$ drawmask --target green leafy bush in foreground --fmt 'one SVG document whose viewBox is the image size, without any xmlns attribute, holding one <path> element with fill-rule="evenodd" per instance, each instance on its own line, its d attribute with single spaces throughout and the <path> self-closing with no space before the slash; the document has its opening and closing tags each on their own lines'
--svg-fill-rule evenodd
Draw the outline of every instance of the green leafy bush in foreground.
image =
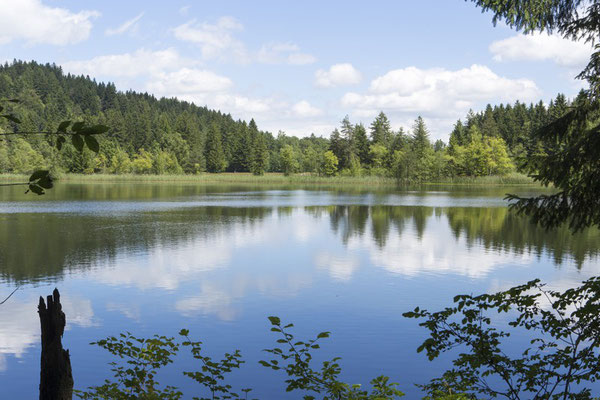
<svg viewBox="0 0 600 400">
<path fill-rule="evenodd" d="M 181 346 L 189 348 L 194 358 L 200 361 L 200 369 L 196 371 L 183 371 L 184 375 L 192 379 L 201 385 L 205 397 L 192 397 L 199 400 L 248 398 L 251 388 L 240 388 L 238 392 L 226 379 L 226 375 L 234 370 L 239 369 L 244 362 L 239 350 L 225 354 L 221 360 L 214 360 L 202 352 L 202 342 L 190 340 L 188 329 L 183 329 L 178 333 L 183 339 L 179 343 L 175 338 L 157 335 L 149 339 L 137 338 L 128 332 L 92 343 L 105 349 L 124 362 L 110 362 L 113 380 L 105 380 L 103 385 L 89 388 L 83 391 L 74 391 L 80 399 L 143 400 L 165 399 L 172 400 L 182 399 L 183 394 L 178 388 L 171 386 L 163 386 L 155 379 L 159 369 L 172 363 Z M 305 342 L 296 340 L 289 331 L 293 324 L 282 326 L 279 317 L 269 317 L 273 332 L 280 334 L 277 343 L 284 346 L 264 350 L 273 357 L 268 361 L 260 361 L 261 365 L 276 371 L 281 370 L 288 375 L 286 391 L 301 391 L 304 399 L 315 399 L 319 396 L 324 399 L 344 399 L 361 400 L 394 399 L 404 396 L 397 388 L 398 384 L 389 382 L 389 377 L 380 376 L 371 380 L 372 391 L 365 390 L 358 384 L 348 384 L 339 380 L 341 369 L 338 358 L 323 362 L 319 368 L 314 367 L 312 352 L 320 348 L 318 340 L 330 337 L 328 332 L 319 333 L 316 338 Z"/>
<path fill-rule="evenodd" d="M 456 400 L 501 398 L 513 400 L 530 399 L 556 400 L 560 399 L 581 400 L 594 398 L 590 386 L 600 378 L 600 277 L 593 277 L 577 287 L 563 291 L 549 290 L 537 280 L 493 294 L 455 296 L 453 307 L 434 312 L 416 308 L 403 316 L 424 320 L 420 323 L 430 334 L 416 351 L 424 351 L 430 360 L 436 360 L 442 353 L 457 352 L 452 368 L 428 383 L 416 385 L 425 391 L 425 400 L 439 399 Z M 111 362 L 114 379 L 76 394 L 83 399 L 180 399 L 183 395 L 176 387 L 162 386 L 156 380 L 157 370 L 172 363 L 181 346 L 189 348 L 194 358 L 199 360 L 200 370 L 182 372 L 200 384 L 206 396 L 193 399 L 221 399 L 248 398 L 251 388 L 235 388 L 227 380 L 227 375 L 244 363 L 240 352 L 226 353 L 220 361 L 203 354 L 202 343 L 192 341 L 187 330 L 179 332 L 183 340 L 179 342 L 173 338 L 158 336 L 148 339 L 137 338 L 128 333 L 94 342 L 125 362 Z M 259 364 L 275 371 L 284 373 L 287 392 L 297 391 L 306 399 L 346 399 L 359 400 L 396 399 L 403 396 L 396 383 L 392 383 L 386 375 L 371 379 L 369 391 L 358 384 L 350 384 L 340 380 L 342 369 L 338 357 L 316 364 L 312 354 L 320 348 L 320 341 L 329 337 L 329 332 L 321 332 L 313 339 L 306 341 L 296 339 L 290 331 L 294 324 L 283 325 L 278 317 L 269 317 L 272 332 L 278 335 L 276 347 L 264 350 L 270 356 Z"/>
</svg>

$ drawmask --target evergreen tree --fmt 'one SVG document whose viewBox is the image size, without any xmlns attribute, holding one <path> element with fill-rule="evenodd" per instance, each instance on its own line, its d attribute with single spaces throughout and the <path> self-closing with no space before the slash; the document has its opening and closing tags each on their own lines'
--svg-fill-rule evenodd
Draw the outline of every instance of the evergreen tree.
<svg viewBox="0 0 600 400">
<path fill-rule="evenodd" d="M 429 133 L 424 121 L 420 115 L 415 121 L 413 128 L 411 147 L 412 152 L 411 157 L 414 157 L 414 161 L 413 174 L 412 178 L 416 180 L 421 181 L 428 179 L 431 169 L 433 150 L 429 138 Z"/>
<path fill-rule="evenodd" d="M 369 143 L 364 125 L 361 123 L 355 125 L 354 130 L 354 143 L 357 155 L 362 165 L 368 165 L 370 161 L 369 156 L 370 149 L 369 148 Z"/>
<path fill-rule="evenodd" d="M 225 170 L 226 166 L 226 161 L 222 146 L 221 133 L 219 127 L 216 123 L 213 123 L 208 131 L 205 151 L 206 167 L 208 172 L 221 172 Z"/>
<path fill-rule="evenodd" d="M 381 111 L 371 125 L 370 127 L 371 143 L 381 144 L 385 146 L 389 146 L 391 141 L 392 132 L 390 123 L 385 113 Z"/>
<path fill-rule="evenodd" d="M 262 132 L 256 132 L 254 138 L 251 149 L 250 166 L 250 172 L 255 175 L 262 175 L 266 172 L 268 165 L 268 153 L 265 138 Z"/>
</svg>

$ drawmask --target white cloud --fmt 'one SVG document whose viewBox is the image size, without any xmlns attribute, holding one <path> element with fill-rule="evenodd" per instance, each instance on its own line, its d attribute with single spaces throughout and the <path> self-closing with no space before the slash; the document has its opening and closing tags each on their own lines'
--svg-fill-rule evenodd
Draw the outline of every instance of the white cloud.
<svg viewBox="0 0 600 400">
<path fill-rule="evenodd" d="M 296 44 L 290 43 L 270 43 L 262 46 L 258 53 L 257 58 L 259 62 L 270 64 L 280 64 L 303 65 L 315 63 L 316 59 L 313 55 L 300 52 L 300 48 Z"/>
<path fill-rule="evenodd" d="M 328 70 L 318 70 L 315 74 L 315 83 L 317 86 L 326 88 L 331 87 L 352 85 L 357 84 L 361 81 L 362 77 L 359 71 L 354 68 L 350 63 L 346 63 L 332 65 Z"/>
<path fill-rule="evenodd" d="M 409 121 L 420 115 L 435 121 L 432 131 L 434 138 L 441 138 L 451 129 L 451 123 L 465 114 L 469 109 L 482 107 L 487 102 L 496 102 L 532 101 L 539 98 L 541 91 L 533 81 L 528 79 L 513 79 L 500 76 L 485 66 L 473 65 L 469 67 L 453 71 L 442 68 L 420 69 L 415 67 L 393 70 L 373 80 L 367 93 L 348 92 L 341 98 L 341 105 L 346 108 L 353 109 L 353 115 L 361 117 L 371 117 L 381 110 L 387 112 L 391 118 L 403 121 Z M 435 131 L 445 126 L 446 132 Z"/>
<path fill-rule="evenodd" d="M 108 36 L 119 35 L 124 33 L 128 31 L 133 32 L 137 29 L 139 20 L 144 16 L 144 11 L 133 18 L 124 22 L 123 24 L 116 28 L 110 28 L 106 29 L 105 34 Z"/>
<path fill-rule="evenodd" d="M 256 97 L 233 92 L 234 82 L 229 78 L 218 74 L 209 70 L 197 68 L 198 61 L 183 57 L 174 49 L 170 49 L 155 51 L 144 49 L 140 49 L 132 53 L 99 56 L 88 60 L 70 61 L 63 64 L 63 68 L 68 72 L 113 80 L 118 79 L 117 84 L 118 89 L 131 89 L 150 92 L 157 96 L 173 97 L 232 114 L 237 118 L 249 119 L 261 115 L 265 115 L 275 109 L 282 116 L 288 103 L 270 98 Z M 314 112 L 314 109 L 304 110 Z"/>
<path fill-rule="evenodd" d="M 128 53 L 100 56 L 87 60 L 67 62 L 63 64 L 63 68 L 71 73 L 80 74 L 87 74 L 94 77 L 109 77 L 113 79 L 116 77 L 127 77 L 131 78 L 135 77 L 151 75 L 162 73 L 166 70 L 174 70 L 182 67 L 196 64 L 195 61 L 182 57 L 176 50 L 171 48 L 164 50 L 153 51 L 141 48 L 132 53 Z"/>
<path fill-rule="evenodd" d="M 294 114 L 299 117 L 311 117 L 318 116 L 324 113 L 319 109 L 313 106 L 308 102 L 303 100 L 293 105 L 292 110 Z"/>
<path fill-rule="evenodd" d="M 203 58 L 212 59 L 219 58 L 223 59 L 228 58 L 232 58 L 236 61 L 244 63 L 249 61 L 249 57 L 246 49 L 243 43 L 234 37 L 234 32 L 243 30 L 243 25 L 234 18 L 225 16 L 218 19 L 215 24 L 205 23 L 199 23 L 194 19 L 173 29 L 174 34 L 177 39 L 194 43 L 200 46 Z"/>
<path fill-rule="evenodd" d="M 493 42 L 488 49 L 494 54 L 494 60 L 499 61 L 543 61 L 550 60 L 561 66 L 583 68 L 589 60 L 592 49 L 590 45 L 582 42 L 578 42 L 566 39 L 555 35 L 539 34 L 527 35 L 519 34 L 513 37 Z"/>
<path fill-rule="evenodd" d="M 153 80 L 148 83 L 147 87 L 151 92 L 167 96 L 179 96 L 188 94 L 223 91 L 233 86 L 233 82 L 228 78 L 207 70 L 201 70 L 195 69 L 184 68 L 170 73 L 158 73 Z"/>
<path fill-rule="evenodd" d="M 91 19 L 100 15 L 97 11 L 82 11 L 75 13 L 63 8 L 52 7 L 44 5 L 40 0 L 21 0 L 17 1 L 1 0 L 0 5 L 2 9 L 0 16 L 0 44 L 8 43 L 14 40 L 24 40 L 29 44 L 39 44 L 66 45 L 80 42 L 88 38 L 92 27 Z"/>
</svg>

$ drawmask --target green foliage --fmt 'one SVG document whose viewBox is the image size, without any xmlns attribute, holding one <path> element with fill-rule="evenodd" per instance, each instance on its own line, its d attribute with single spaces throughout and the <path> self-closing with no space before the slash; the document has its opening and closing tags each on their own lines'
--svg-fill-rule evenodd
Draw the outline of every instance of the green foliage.
<svg viewBox="0 0 600 400">
<path fill-rule="evenodd" d="M 323 159 L 321 167 L 321 171 L 323 175 L 328 176 L 333 176 L 336 174 L 338 167 L 338 159 L 335 154 L 331 151 L 326 151 L 323 155 Z"/>
<path fill-rule="evenodd" d="M 261 132 L 256 131 L 253 137 L 250 153 L 250 172 L 255 175 L 262 175 L 266 172 L 267 168 L 268 158 L 268 154 L 264 134 Z"/>
<path fill-rule="evenodd" d="M 508 151 L 502 138 L 496 137 L 483 137 L 476 125 L 473 125 L 468 131 L 469 142 L 465 146 L 453 145 L 452 150 L 446 156 L 447 163 L 452 166 L 454 174 L 461 176 L 468 176 L 505 175 L 513 170 L 514 167 L 508 155 Z"/>
<path fill-rule="evenodd" d="M 284 175 L 288 176 L 297 171 L 298 167 L 298 163 L 295 156 L 294 151 L 291 145 L 286 145 L 280 149 L 280 153 L 281 163 L 281 167 Z"/>
<path fill-rule="evenodd" d="M 388 154 L 388 150 L 385 146 L 375 143 L 370 146 L 369 152 L 370 158 L 372 161 L 372 166 L 375 168 L 384 168 L 385 164 Z"/>
<path fill-rule="evenodd" d="M 184 340 L 180 343 L 172 337 L 160 336 L 156 335 L 151 339 L 137 338 L 128 332 L 92 343 L 101 347 L 125 362 L 110 362 L 111 370 L 114 375 L 114 380 L 105 380 L 104 385 L 91 387 L 86 391 L 76 390 L 74 394 L 83 399 L 131 400 L 135 399 L 152 400 L 160 400 L 164 399 L 175 400 L 182 398 L 183 393 L 173 386 L 161 386 L 157 379 L 157 375 L 160 369 L 172 363 L 181 346 L 190 348 L 193 357 L 201 362 L 201 370 L 193 372 L 182 372 L 185 376 L 189 377 L 208 390 L 210 397 L 192 397 L 197 400 L 242 398 L 242 396 L 232 391 L 231 385 L 224 383 L 225 375 L 234 369 L 238 369 L 243 363 L 240 352 L 236 350 L 233 354 L 226 353 L 222 360 L 216 361 L 202 353 L 202 342 L 192 341 L 189 337 L 189 331 L 184 329 L 179 333 Z M 240 389 L 246 399 L 251 389 Z"/>
<path fill-rule="evenodd" d="M 152 173 L 153 162 L 153 158 L 151 154 L 142 148 L 138 151 L 138 155 L 131 161 L 131 168 L 135 173 L 140 174 L 147 174 Z"/>
<path fill-rule="evenodd" d="M 555 227 L 567 222 L 574 231 L 591 225 L 600 226 L 600 153 L 600 101 L 591 100 L 584 96 L 579 96 L 573 109 L 541 129 L 537 135 L 543 150 L 532 152 L 525 164 L 528 171 L 534 179 L 547 186 L 552 185 L 558 189 L 558 193 L 528 198 L 523 198 L 509 194 L 508 199 L 513 201 L 510 207 L 521 213 L 531 216 L 534 221 L 548 228 Z"/>
<path fill-rule="evenodd" d="M 162 386 L 156 379 L 161 368 L 173 363 L 180 347 L 188 347 L 193 357 L 200 362 L 200 370 L 181 372 L 186 376 L 197 382 L 210 393 L 208 397 L 192 397 L 197 400 L 248 398 L 251 388 L 241 388 L 239 392 L 233 391 L 233 386 L 226 382 L 226 376 L 244 364 L 239 350 L 225 354 L 221 360 L 215 360 L 203 353 L 203 342 L 190 340 L 188 329 L 182 329 L 179 333 L 183 340 L 180 344 L 172 337 L 154 335 L 151 339 L 138 338 L 128 333 L 91 343 L 101 347 L 124 362 L 110 362 L 114 380 L 105 380 L 104 385 L 91 387 L 86 390 L 76 390 L 75 394 L 81 399 L 149 400 L 168 399 L 173 400 L 182 399 L 183 393 L 173 386 Z M 271 331 L 279 333 L 282 337 L 276 342 L 287 346 L 286 351 L 276 348 L 264 350 L 273 355 L 273 359 L 266 361 L 260 361 L 260 364 L 273 370 L 283 370 L 288 374 L 287 391 L 299 390 L 304 393 L 303 399 L 315 399 L 315 394 L 322 395 L 324 399 L 376 400 L 395 399 L 404 396 L 397 388 L 398 384 L 390 382 L 388 377 L 380 376 L 370 380 L 371 390 L 363 390 L 359 384 L 347 384 L 339 380 L 341 369 L 338 358 L 323 362 L 319 370 L 314 370 L 311 365 L 313 357 L 311 353 L 319 348 L 319 340 L 329 337 L 328 331 L 318 334 L 316 338 L 305 342 L 296 340 L 289 330 L 293 325 L 282 326 L 279 317 L 270 317 Z"/>
<path fill-rule="evenodd" d="M 124 360 L 124 365 L 111 361 L 111 370 L 114 374 L 115 381 L 106 380 L 103 385 L 89 388 L 89 391 L 74 391 L 79 398 L 86 399 L 129 400 L 139 399 L 146 400 L 176 400 L 181 398 L 183 394 L 172 386 L 161 387 L 156 380 L 156 375 L 159 369 L 173 362 L 173 358 L 179 349 L 179 345 L 174 342 L 174 338 L 156 335 L 149 339 L 138 338 L 128 333 L 123 333 L 116 337 L 111 337 L 92 343 L 101 347 L 110 353 Z"/>
<path fill-rule="evenodd" d="M 575 288 L 560 292 L 546 289 L 537 279 L 501 292 L 476 296 L 459 295 L 454 298 L 455 305 L 438 312 L 430 312 L 417 307 L 414 311 L 405 313 L 404 317 L 425 319 L 419 324 L 429 330 L 430 335 L 417 350 L 425 352 L 430 360 L 436 359 L 443 353 L 453 351 L 459 352 L 452 369 L 422 387 L 432 396 L 440 392 L 468 393 L 473 396 L 482 395 L 486 397 L 562 399 L 591 399 L 591 391 L 585 384 L 600 379 L 600 365 L 597 361 L 600 354 L 600 303 L 600 278 L 594 277 Z M 512 354 L 506 344 L 510 338 L 517 338 L 524 331 L 532 336 L 527 347 Z M 496 319 L 499 314 L 506 314 L 507 322 L 503 328 Z"/>
<path fill-rule="evenodd" d="M 226 169 L 227 164 L 223 150 L 221 132 L 219 126 L 214 122 L 208 132 L 205 151 L 206 167 L 209 172 L 220 172 Z"/>
<path fill-rule="evenodd" d="M 512 201 L 511 207 L 519 212 L 531 216 L 533 220 L 547 228 L 552 228 L 567 222 L 574 231 L 590 225 L 600 226 L 600 202 L 598 194 L 600 190 L 600 118 L 600 46 L 596 44 L 588 64 L 577 78 L 587 80 L 590 88 L 581 92 L 569 111 L 563 98 L 558 98 L 550 115 L 552 122 L 543 121 L 535 127 L 535 133 L 529 142 L 523 168 L 535 179 L 546 185 L 552 184 L 559 189 L 558 193 L 527 198 L 510 195 L 506 198 Z M 473 0 L 479 7 L 494 14 L 493 21 L 505 21 L 509 26 L 528 32 L 542 31 L 555 32 L 566 38 L 594 43 L 597 38 L 600 16 L 600 3 L 596 0 L 591 1 L 579 0 L 513 0 L 500 2 L 493 0 Z"/>
<path fill-rule="evenodd" d="M 26 141 L 22 138 L 17 138 L 12 140 L 9 147 L 8 158 L 10 167 L 9 172 L 20 173 L 30 173 L 34 170 L 46 167 L 45 163 L 42 155 L 37 151 Z"/>
<path fill-rule="evenodd" d="M 202 354 L 202 342 L 198 341 L 192 341 L 189 337 L 189 331 L 183 328 L 179 334 L 185 338 L 181 345 L 191 348 L 190 349 L 194 358 L 200 360 L 202 364 L 201 370 L 194 372 L 183 372 L 184 375 L 189 377 L 210 390 L 211 397 L 207 398 L 203 398 L 194 397 L 195 400 L 225 399 L 240 398 L 241 395 L 232 391 L 232 385 L 224 383 L 225 375 L 235 369 L 239 369 L 242 364 L 246 362 L 242 360 L 240 351 L 236 349 L 234 353 L 226 353 L 221 361 L 215 361 L 210 357 Z M 240 390 L 247 395 L 252 389 L 245 388 Z"/>
<path fill-rule="evenodd" d="M 0 74 L 6 95 L 21 99 L 18 103 L 4 102 L 0 115 L 11 115 L 22 123 L 10 118 L 0 118 L 0 135 L 23 133 L 23 138 L 42 159 L 43 166 L 49 170 L 91 174 L 97 172 L 149 174 L 146 160 L 138 159 L 143 148 L 152 158 L 152 173 L 249 172 L 259 175 L 269 172 L 319 172 L 324 151 L 331 150 L 338 160 L 337 172 L 341 175 L 356 176 L 367 174 L 382 176 L 402 176 L 401 182 L 414 182 L 466 175 L 454 158 L 457 146 L 467 147 L 471 142 L 468 130 L 475 125 L 482 134 L 484 143 L 488 138 L 503 138 L 512 162 L 522 172 L 521 161 L 528 160 L 530 147 L 544 150 L 532 134 L 552 116 L 561 116 L 571 104 L 560 94 L 548 107 L 540 103 L 528 106 L 518 102 L 513 105 L 487 106 L 484 112 L 470 114 L 465 125 L 457 125 L 446 148 L 439 140 L 431 153 L 424 121 L 420 120 L 417 140 L 392 129 L 388 117 L 381 111 L 369 126 L 369 136 L 361 123 L 354 124 L 346 116 L 328 140 L 314 135 L 300 138 L 260 131 L 254 122 L 234 121 L 231 116 L 173 99 L 157 99 L 149 95 L 132 92 L 119 92 L 113 84 L 98 83 L 86 77 L 65 76 L 58 66 L 16 61 L 0 66 Z M 0 172 L 15 172 L 9 157 L 12 143 L 0 147 Z M 403 173 L 398 175 L 394 155 L 395 151 L 403 151 L 405 155 Z M 289 169 L 289 149 L 282 153 L 290 145 L 297 165 Z M 45 133 L 43 137 L 26 134 L 33 131 Z M 371 153 L 372 146 L 378 146 L 378 155 Z M 506 157 L 501 153 L 498 157 L 506 165 Z M 87 126 L 77 122 L 89 121 Z"/>
<path fill-rule="evenodd" d="M 370 392 L 362 389 L 360 384 L 348 384 L 339 380 L 341 369 L 338 357 L 323 362 L 318 370 L 312 366 L 313 356 L 312 352 L 320 348 L 319 341 L 330 336 L 330 332 L 321 332 L 313 339 L 307 341 L 297 340 L 289 331 L 293 324 L 282 325 L 280 318 L 273 316 L 268 318 L 272 326 L 271 331 L 279 334 L 280 338 L 276 341 L 284 346 L 264 350 L 274 357 L 268 361 L 260 361 L 261 365 L 276 371 L 283 370 L 289 378 L 285 381 L 287 385 L 286 391 L 290 392 L 295 390 L 322 395 L 324 399 L 354 399 L 358 400 L 377 399 L 394 399 L 402 397 L 403 393 L 397 389 L 398 384 L 389 382 L 389 378 L 385 376 L 380 376 L 371 380 L 372 389 Z M 304 394 L 303 399 L 315 399 L 314 394 Z"/>
</svg>

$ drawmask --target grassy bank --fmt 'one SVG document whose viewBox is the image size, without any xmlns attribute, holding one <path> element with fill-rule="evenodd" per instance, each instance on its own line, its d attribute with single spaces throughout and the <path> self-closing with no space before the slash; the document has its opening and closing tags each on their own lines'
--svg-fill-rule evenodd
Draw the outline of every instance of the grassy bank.
<svg viewBox="0 0 600 400">
<path fill-rule="evenodd" d="M 397 182 L 394 178 L 373 176 L 341 176 L 327 177 L 304 174 L 299 174 L 288 176 L 278 173 L 268 173 L 259 177 L 248 173 L 225 173 L 211 174 L 207 173 L 196 175 L 144 175 L 126 174 L 122 175 L 102 174 L 85 175 L 81 174 L 62 174 L 58 179 L 64 182 L 89 183 L 118 182 L 148 183 L 171 182 L 216 184 L 220 183 L 235 184 L 250 184 L 259 185 L 263 184 L 336 185 L 383 186 L 397 186 Z M 504 176 L 464 177 L 446 178 L 423 183 L 420 185 L 435 185 L 439 184 L 462 185 L 481 185 L 485 186 L 498 185 L 528 185 L 535 184 L 531 178 L 519 173 L 512 173 Z M 27 182 L 28 175 L 1 174 L 0 181 L 8 182 Z"/>
</svg>

